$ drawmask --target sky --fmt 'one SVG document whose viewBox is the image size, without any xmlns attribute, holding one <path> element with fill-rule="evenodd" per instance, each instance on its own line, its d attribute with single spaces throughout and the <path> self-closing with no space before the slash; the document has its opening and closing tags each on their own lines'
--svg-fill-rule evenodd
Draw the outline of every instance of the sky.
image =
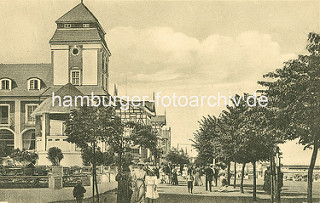
<svg viewBox="0 0 320 203">
<path fill-rule="evenodd" d="M 319 14 L 320 4 L 316 1 L 157 1 L 118 1 L 84 0 L 85 5 L 95 14 L 106 32 L 106 40 L 112 54 L 109 67 L 110 75 L 110 92 L 113 93 L 113 84 L 117 84 L 119 95 L 140 96 L 147 96 L 152 97 L 152 92 L 161 92 L 162 96 L 175 94 L 179 96 L 216 96 L 218 92 L 222 95 L 229 96 L 246 92 L 253 94 L 260 87 L 256 82 L 262 79 L 262 75 L 281 67 L 285 61 L 306 53 L 305 49 L 308 32 L 320 32 L 319 22 Z M 58 0 L 0 0 L 0 16 L 2 20 L 0 26 L 0 63 L 50 63 L 50 48 L 48 43 L 56 28 L 55 21 L 81 1 L 73 0 L 64 1 Z M 157 110 L 158 115 L 166 112 L 168 125 L 172 127 L 172 146 L 182 143 L 189 143 L 198 127 L 198 120 L 207 115 L 219 115 L 223 107 L 170 107 L 166 108 L 159 106 Z M 284 164 L 309 164 L 311 156 L 311 151 L 303 151 L 303 147 L 292 141 L 281 146 Z"/>
</svg>

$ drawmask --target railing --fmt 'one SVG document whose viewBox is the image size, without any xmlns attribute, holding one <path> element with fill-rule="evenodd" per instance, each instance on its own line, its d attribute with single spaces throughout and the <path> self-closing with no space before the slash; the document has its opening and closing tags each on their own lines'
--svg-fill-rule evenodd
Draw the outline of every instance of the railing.
<svg viewBox="0 0 320 203">
<path fill-rule="evenodd" d="M 48 177 L 48 176 L 0 176 L 0 188 L 48 188 L 48 182 L 49 184 Z"/>
<path fill-rule="evenodd" d="M 82 185 L 85 186 L 90 186 L 90 183 L 91 179 L 90 181 L 91 176 L 89 175 L 64 175 L 63 178 L 63 187 L 74 187 L 77 183 L 78 181 L 82 181 Z"/>
</svg>

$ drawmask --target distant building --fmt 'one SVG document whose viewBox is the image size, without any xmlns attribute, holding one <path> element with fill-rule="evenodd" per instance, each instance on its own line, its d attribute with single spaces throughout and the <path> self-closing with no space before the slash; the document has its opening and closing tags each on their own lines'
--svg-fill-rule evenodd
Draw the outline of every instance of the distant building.
<svg viewBox="0 0 320 203">
<path fill-rule="evenodd" d="M 169 152 L 171 148 L 171 128 L 166 125 L 166 115 L 157 115 L 159 116 L 152 117 L 151 120 L 151 124 L 153 128 L 154 129 L 155 129 L 158 135 L 158 140 L 159 138 L 158 144 L 162 151 L 162 154 L 161 161 L 163 161 Z"/>
<path fill-rule="evenodd" d="M 198 154 L 196 149 L 191 145 L 193 144 L 178 143 L 177 145 L 177 149 L 178 151 L 182 151 L 187 155 L 188 155 L 192 163 L 194 163 L 195 159 L 196 159 L 197 155 Z"/>
<path fill-rule="evenodd" d="M 80 3 L 65 14 L 56 21 L 57 29 L 50 40 L 51 58 L 51 63 L 45 64 L 0 64 L 0 142 L 4 143 L 6 147 L 12 149 L 16 148 L 28 150 L 33 150 L 39 154 L 38 164 L 42 165 L 51 164 L 46 158 L 49 147 L 58 147 L 64 152 L 64 158 L 61 163 L 63 166 L 74 165 L 82 165 L 80 153 L 80 149 L 73 144 L 67 142 L 65 132 L 65 122 L 71 110 L 76 107 L 73 99 L 72 106 L 68 108 L 59 106 L 59 99 L 55 99 L 54 106 L 52 103 L 52 94 L 63 98 L 66 96 L 91 96 L 92 92 L 95 96 L 109 96 L 108 90 L 109 78 L 109 69 L 108 64 L 111 53 L 105 40 L 105 32 L 97 19 L 89 9 L 82 3 Z M 146 106 L 136 107 L 130 106 L 128 110 L 122 110 L 118 107 L 116 111 L 123 121 L 134 121 L 150 125 L 158 122 L 151 122 L 152 118 L 156 117 L 156 112 L 154 102 L 146 102 Z M 138 146 L 132 146 L 132 152 L 139 156 L 148 158 L 151 154 L 146 150 L 142 149 Z M 101 150 L 108 148 L 105 143 L 101 143 Z M 162 124 L 156 124 L 156 126 L 162 126 Z M 163 136 L 160 131 L 159 137 Z"/>
</svg>

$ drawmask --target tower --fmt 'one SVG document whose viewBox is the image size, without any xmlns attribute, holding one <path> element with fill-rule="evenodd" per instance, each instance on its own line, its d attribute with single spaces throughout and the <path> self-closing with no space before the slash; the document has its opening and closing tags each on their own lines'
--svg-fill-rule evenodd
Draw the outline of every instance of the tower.
<svg viewBox="0 0 320 203">
<path fill-rule="evenodd" d="M 106 90 L 108 89 L 108 64 L 111 54 L 107 46 L 105 39 L 105 32 L 97 19 L 83 3 L 80 3 L 57 20 L 56 21 L 57 27 L 55 32 L 50 41 L 51 53 L 51 61 L 53 65 L 53 85 L 64 85 L 67 83 L 72 83 L 73 85 L 86 86 L 99 86 Z"/>
</svg>

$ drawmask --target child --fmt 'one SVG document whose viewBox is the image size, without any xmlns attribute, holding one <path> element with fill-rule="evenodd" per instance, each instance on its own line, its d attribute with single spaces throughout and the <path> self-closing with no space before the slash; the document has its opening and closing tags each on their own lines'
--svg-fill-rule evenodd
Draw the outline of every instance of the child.
<svg viewBox="0 0 320 203">
<path fill-rule="evenodd" d="M 188 188 L 188 192 L 192 194 L 193 186 L 194 177 L 193 176 L 191 171 L 189 171 L 187 177 L 186 176 Z"/>
<path fill-rule="evenodd" d="M 221 186 L 219 190 L 217 191 L 222 192 L 227 191 L 228 183 L 226 175 L 226 172 L 223 170 L 220 174 L 220 178 Z"/>
<path fill-rule="evenodd" d="M 158 182 L 157 177 L 154 173 L 153 171 L 149 170 L 145 179 L 146 190 L 146 194 L 145 197 L 147 198 L 147 202 L 153 203 L 155 199 L 159 198 L 159 195 L 157 189 Z"/>
</svg>

